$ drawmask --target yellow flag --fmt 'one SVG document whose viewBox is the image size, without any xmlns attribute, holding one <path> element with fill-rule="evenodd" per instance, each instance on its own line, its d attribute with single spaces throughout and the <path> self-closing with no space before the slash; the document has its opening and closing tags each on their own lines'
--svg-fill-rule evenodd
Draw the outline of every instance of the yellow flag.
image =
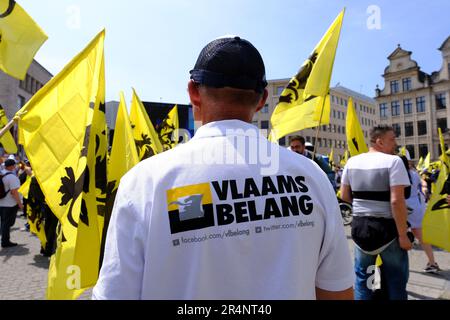
<svg viewBox="0 0 450 320">
<path fill-rule="evenodd" d="M 179 132 L 178 106 L 176 105 L 169 113 L 165 120 L 160 124 L 158 132 L 159 138 L 163 147 L 164 151 L 169 150 L 177 146 L 178 142 Z"/>
<path fill-rule="evenodd" d="M 332 148 L 330 153 L 329 156 L 329 163 L 331 168 L 333 168 L 334 164 L 334 149 Z"/>
<path fill-rule="evenodd" d="M 445 141 L 442 132 L 441 128 L 438 128 L 438 131 L 440 140 L 441 154 L 440 158 L 443 163 L 450 167 L 450 161 L 448 156 L 446 152 L 447 148 L 445 146 Z"/>
<path fill-rule="evenodd" d="M 101 79 L 102 79 L 94 108 L 94 113 L 91 126 L 88 129 L 89 141 L 87 159 L 87 169 L 83 187 L 81 211 L 78 223 L 77 234 L 74 256 L 74 264 L 80 269 L 80 289 L 83 290 L 94 286 L 97 282 L 99 271 L 101 241 L 102 236 L 106 202 L 107 188 L 107 153 L 108 145 L 106 131 L 105 98 L 104 75 L 104 67 L 102 67 Z M 67 275 L 63 273 L 60 280 L 67 281 Z"/>
<path fill-rule="evenodd" d="M 117 189 L 120 181 L 123 176 L 139 162 L 139 158 L 133 136 L 133 131 L 131 127 L 123 92 L 120 93 L 120 102 L 117 116 L 113 142 L 109 162 L 108 181 L 113 184 L 109 189 L 113 191 Z"/>
<path fill-rule="evenodd" d="M 295 77 L 290 82 L 286 88 L 282 93 L 277 106 L 272 116 L 271 121 L 273 129 L 269 139 L 275 141 L 293 132 L 330 123 L 330 111 L 329 88 L 335 57 L 340 35 L 345 10 L 340 13 Z"/>
<path fill-rule="evenodd" d="M 450 206 L 447 204 L 446 199 L 448 193 L 445 182 L 446 182 L 449 171 L 447 166 L 443 164 L 435 187 L 435 192 L 433 192 L 430 200 L 428 203 L 426 212 L 423 221 L 423 239 L 425 243 L 428 243 L 446 250 L 446 251 L 450 251 Z"/>
<path fill-rule="evenodd" d="M 405 156 L 406 158 L 407 154 L 407 151 L 405 146 L 401 148 L 400 151 L 400 155 Z"/>
<path fill-rule="evenodd" d="M 24 11 L 22 7 L 13 0 L 0 0 L 0 69 L 11 76 L 21 80 L 25 79 L 27 71 L 33 60 L 36 53 L 48 37 L 29 15 Z"/>
<path fill-rule="evenodd" d="M 80 215 L 87 205 L 82 196 L 89 186 L 89 178 L 95 179 L 93 172 L 89 172 L 88 161 L 88 153 L 90 149 L 90 132 L 94 114 L 104 96 L 104 42 L 105 32 L 101 31 L 82 52 L 78 55 L 56 76 L 35 95 L 31 99 L 18 114 L 20 136 L 36 177 L 46 198 L 46 202 L 60 222 L 57 253 L 52 258 L 49 272 L 47 298 L 52 299 L 75 299 L 81 292 L 83 279 L 82 270 L 75 264 L 77 237 L 79 224 L 83 225 L 86 215 Z M 69 284 L 71 278 L 74 282 Z"/>
<path fill-rule="evenodd" d="M 31 177 L 27 175 L 26 180 L 21 186 L 18 190 L 19 193 L 26 199 L 28 198 L 29 188 L 30 190 Z"/>
<path fill-rule="evenodd" d="M 423 169 L 425 169 L 429 170 L 430 165 L 431 161 L 431 156 L 430 152 L 429 152 L 426 157 L 423 165 Z"/>
<path fill-rule="evenodd" d="M 17 146 L 13 137 L 10 131 L 8 131 L 0 138 L 0 142 L 7 153 L 12 154 L 16 154 L 18 151 Z M 7 118 L 4 110 L 2 106 L 0 104 L 0 129 L 4 128 L 8 123 L 9 122 Z"/>
<path fill-rule="evenodd" d="M 133 130 L 133 134 L 138 152 L 139 158 L 140 160 L 144 160 L 156 154 L 163 152 L 163 147 L 160 142 L 158 135 L 141 101 L 133 88 L 133 94 L 131 110 L 130 115 L 130 119 L 132 126 Z"/>
<path fill-rule="evenodd" d="M 419 161 L 416 167 L 417 170 L 420 171 L 423 169 L 424 160 L 423 157 L 420 157 Z"/>
<path fill-rule="evenodd" d="M 347 164 L 349 157 L 349 152 L 347 149 L 344 154 L 344 156 L 340 163 L 341 167 L 345 167 L 346 163 Z"/>
<path fill-rule="evenodd" d="M 363 153 L 367 153 L 369 151 L 365 141 L 362 129 L 357 115 L 354 106 L 352 98 L 349 98 L 348 104 L 348 108 L 346 122 L 346 131 L 348 148 L 352 157 Z"/>
</svg>

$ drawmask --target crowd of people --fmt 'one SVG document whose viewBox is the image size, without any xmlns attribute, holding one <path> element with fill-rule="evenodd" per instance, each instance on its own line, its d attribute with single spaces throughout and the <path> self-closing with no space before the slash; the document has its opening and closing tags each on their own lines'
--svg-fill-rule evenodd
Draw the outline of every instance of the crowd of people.
<svg viewBox="0 0 450 320">
<path fill-rule="evenodd" d="M 1 244 L 2 248 L 8 248 L 17 246 L 18 244 L 10 240 L 10 230 L 15 224 L 18 213 L 27 218 L 24 231 L 33 232 L 41 235 L 41 249 L 40 253 L 44 256 L 49 257 L 55 252 L 56 246 L 56 229 L 58 220 L 47 205 L 45 201 L 45 197 L 34 174 L 30 164 L 27 159 L 21 159 L 19 155 L 12 155 L 4 154 L 0 159 L 1 172 L 0 175 L 2 184 L 0 190 L 4 189 L 0 194 L 1 237 Z"/>
<path fill-rule="evenodd" d="M 270 143 L 251 123 L 255 113 L 263 108 L 269 96 L 262 57 L 250 42 L 239 37 L 228 36 L 214 40 L 201 51 L 188 83 L 188 93 L 193 106 L 195 121 L 202 124 L 192 141 L 141 162 L 122 178 L 109 224 L 102 267 L 93 294 L 93 299 L 214 299 L 375 299 L 376 293 L 369 280 L 380 256 L 382 261 L 381 270 L 382 296 L 388 299 L 407 299 L 406 287 L 409 276 L 408 251 L 413 248 L 414 236 L 420 242 L 429 260 L 424 272 L 438 272 L 440 268 L 434 258 L 431 246 L 423 243 L 421 230 L 428 191 L 423 193 L 423 183 L 409 158 L 404 162 L 396 153 L 397 144 L 394 129 L 388 126 L 377 126 L 370 131 L 370 152 L 350 158 L 343 169 L 338 166 L 334 168 L 301 136 L 290 138 L 290 150 Z M 55 249 L 55 232 L 57 220 L 45 204 L 45 199 L 29 164 L 13 156 L 4 159 L 3 183 L 7 194 L 0 200 L 2 247 L 7 248 L 17 245 L 9 237 L 17 212 L 25 206 L 18 192 L 21 184 L 32 178 L 25 204 L 30 207 L 29 221 L 38 216 L 44 221 L 46 242 L 40 253 L 51 256 Z M 277 173 L 273 175 L 264 174 L 264 161 L 249 162 L 239 144 L 239 137 L 279 156 Z M 353 206 L 352 238 L 355 244 L 355 258 L 352 262 L 337 199 L 338 190 L 342 199 Z M 225 155 L 222 150 L 234 150 L 242 160 L 231 164 L 226 161 L 187 164 L 179 159 L 194 159 L 195 154 Z"/>
<path fill-rule="evenodd" d="M 424 170 L 420 175 L 409 155 L 396 155 L 397 144 L 393 128 L 388 126 L 376 126 L 371 132 L 371 145 L 370 152 L 351 158 L 343 169 L 339 166 L 334 166 L 335 178 L 333 185 L 342 199 L 353 205 L 352 237 L 355 243 L 355 272 L 357 280 L 355 286 L 355 298 L 363 300 L 381 297 L 392 299 L 407 299 L 406 287 L 409 275 L 407 251 L 411 249 L 413 245 L 420 245 L 427 256 L 428 262 L 422 271 L 428 273 L 437 273 L 441 270 L 435 259 L 432 246 L 423 241 L 422 232 L 422 222 L 424 218 L 427 203 L 430 198 L 432 182 L 436 182 L 439 171 L 435 169 L 431 174 Z M 380 256 L 382 260 L 381 272 L 382 284 L 381 293 L 367 287 L 367 282 L 372 273 L 367 271 L 376 264 L 376 259 Z M 301 136 L 290 137 L 290 149 L 311 159 L 310 153 L 306 150 L 308 142 Z M 314 160 L 328 176 L 332 168 L 332 160 L 326 165 L 321 155 L 316 154 Z"/>
</svg>

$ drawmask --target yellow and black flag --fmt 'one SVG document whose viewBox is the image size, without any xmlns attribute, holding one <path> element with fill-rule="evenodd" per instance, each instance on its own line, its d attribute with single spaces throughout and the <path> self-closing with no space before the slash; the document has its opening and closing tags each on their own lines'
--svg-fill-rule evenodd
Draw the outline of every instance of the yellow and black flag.
<svg viewBox="0 0 450 320">
<path fill-rule="evenodd" d="M 21 80 L 25 79 L 27 71 L 36 53 L 42 45 L 48 38 L 44 32 L 16 1 L 12 0 L 0 0 L 0 69 L 13 77 Z"/>
<path fill-rule="evenodd" d="M 366 143 L 364 137 L 362 129 L 357 115 L 354 106 L 352 98 L 349 98 L 348 104 L 348 108 L 346 122 L 346 131 L 348 148 L 351 156 L 355 156 L 363 153 L 367 153 L 369 151 Z"/>
<path fill-rule="evenodd" d="M 92 218 L 90 210 L 92 201 L 86 201 L 86 194 L 91 192 L 93 184 L 97 178 L 91 163 L 93 144 L 98 138 L 99 154 L 103 137 L 97 137 L 97 127 L 104 127 L 103 124 L 92 124 L 99 110 L 104 110 L 104 44 L 105 32 L 101 31 L 80 54 L 79 54 L 57 75 L 40 90 L 16 115 L 19 119 L 19 136 L 32 166 L 34 173 L 45 196 L 46 202 L 60 222 L 57 252 L 51 259 L 49 271 L 47 299 L 76 299 L 86 288 L 86 283 L 91 284 L 92 270 L 83 269 L 87 263 L 82 259 L 92 258 L 90 247 L 97 251 L 97 243 L 89 243 L 89 248 L 84 247 L 87 241 L 79 239 L 79 230 L 84 233 L 87 227 L 95 225 L 96 232 L 101 234 L 101 223 Z M 106 160 L 99 155 L 97 161 L 104 161 L 106 168 Z M 98 275 L 98 257 L 96 271 Z"/>
<path fill-rule="evenodd" d="M 446 182 L 448 178 L 449 168 L 445 164 L 441 166 L 441 170 L 435 188 L 435 192 L 432 193 L 431 198 L 427 205 L 427 209 L 422 223 L 423 225 L 423 241 L 446 250 L 450 252 L 450 205 L 447 204 L 446 198 L 450 191 Z"/>
<path fill-rule="evenodd" d="M 158 134 L 159 138 L 165 152 L 166 151 L 172 149 L 178 145 L 179 129 L 178 105 L 176 105 L 169 113 L 168 115 L 160 125 L 159 127 Z"/>
<path fill-rule="evenodd" d="M 101 264 L 103 260 L 103 255 L 107 232 L 108 227 L 117 191 L 122 177 L 139 162 L 139 158 L 136 147 L 129 117 L 125 101 L 123 92 L 120 93 L 120 102 L 118 110 L 112 147 L 108 165 L 108 179 L 107 198 L 106 209 L 102 239 L 101 256 Z"/>
<path fill-rule="evenodd" d="M 10 131 L 8 131 L 0 138 L 0 142 L 7 153 L 12 154 L 16 154 L 18 151 L 17 146 L 13 137 Z M 9 122 L 7 118 L 4 110 L 2 106 L 0 104 L 0 129 L 4 128 L 8 123 Z"/>
<path fill-rule="evenodd" d="M 329 87 L 337 48 L 339 40 L 345 10 L 340 13 L 295 77 L 290 82 L 282 93 L 277 106 L 272 116 L 271 121 L 273 129 L 270 135 L 270 141 L 276 141 L 291 133 L 308 128 L 316 127 L 321 125 L 330 123 L 330 108 Z"/>
<path fill-rule="evenodd" d="M 133 130 L 133 134 L 138 152 L 139 158 L 140 160 L 144 160 L 155 155 L 164 152 L 163 147 L 160 141 L 157 133 L 141 101 L 133 88 L 133 95 L 131 108 L 130 115 L 130 119 Z"/>
</svg>

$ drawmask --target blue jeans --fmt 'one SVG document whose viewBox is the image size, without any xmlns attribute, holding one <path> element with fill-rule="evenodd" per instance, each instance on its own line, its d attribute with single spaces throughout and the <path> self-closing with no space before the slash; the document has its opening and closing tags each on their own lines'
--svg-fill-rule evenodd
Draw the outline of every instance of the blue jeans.
<svg viewBox="0 0 450 320">
<path fill-rule="evenodd" d="M 409 264 L 408 253 L 399 246 L 398 238 L 393 243 L 388 246 L 380 255 L 382 259 L 383 263 L 381 267 L 382 289 L 387 299 L 392 300 L 407 300 L 408 295 L 406 288 L 409 277 Z M 374 278 L 374 267 L 376 263 L 377 255 L 368 255 L 355 246 L 355 271 L 356 275 L 355 292 L 355 300 L 372 300 L 374 297 L 374 292 L 371 288 L 372 281 Z"/>
</svg>

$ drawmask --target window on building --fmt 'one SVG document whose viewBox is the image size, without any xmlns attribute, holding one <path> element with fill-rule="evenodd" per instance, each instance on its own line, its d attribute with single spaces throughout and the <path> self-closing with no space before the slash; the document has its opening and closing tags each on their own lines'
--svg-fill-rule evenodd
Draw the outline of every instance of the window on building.
<svg viewBox="0 0 450 320">
<path fill-rule="evenodd" d="M 425 120 L 422 120 L 417 122 L 418 126 L 418 134 L 419 136 L 426 135 L 427 133 L 427 124 Z"/>
<path fill-rule="evenodd" d="M 333 118 L 336 118 L 336 110 L 333 110 Z"/>
<path fill-rule="evenodd" d="M 391 90 L 391 94 L 394 94 L 399 92 L 399 83 L 396 79 L 395 81 L 391 81 L 390 84 Z"/>
<path fill-rule="evenodd" d="M 341 127 L 339 124 L 337 129 L 338 131 L 338 133 L 341 133 Z"/>
<path fill-rule="evenodd" d="M 26 77 L 25 82 L 26 80 L 25 89 L 26 91 L 31 92 L 31 76 L 27 74 Z"/>
<path fill-rule="evenodd" d="M 414 133 L 413 122 L 405 122 L 405 137 L 410 137 L 414 135 Z"/>
<path fill-rule="evenodd" d="M 335 98 L 332 94 L 331 97 L 332 103 L 335 103 Z"/>
<path fill-rule="evenodd" d="M 285 87 L 281 86 L 278 86 L 276 90 L 276 92 L 277 96 L 281 96 L 282 92 L 284 91 Z"/>
<path fill-rule="evenodd" d="M 404 92 L 409 91 L 412 89 L 412 85 L 411 78 L 406 78 L 402 80 L 403 86 L 403 90 Z"/>
<path fill-rule="evenodd" d="M 261 121 L 261 129 L 269 129 L 269 121 Z"/>
<path fill-rule="evenodd" d="M 327 130 L 327 125 L 323 125 L 322 127 L 322 131 L 326 132 Z"/>
<path fill-rule="evenodd" d="M 311 140 L 312 138 L 312 143 L 315 147 L 316 143 L 316 137 L 312 137 Z"/>
<path fill-rule="evenodd" d="M 400 115 L 400 103 L 397 101 L 393 101 L 391 104 L 392 111 L 391 111 L 392 116 L 396 116 Z"/>
<path fill-rule="evenodd" d="M 416 98 L 417 112 L 425 112 L 426 108 L 426 101 L 424 96 Z"/>
<path fill-rule="evenodd" d="M 446 109 L 446 97 L 445 93 L 438 93 L 440 94 L 436 94 L 436 109 L 438 110 L 442 109 Z"/>
<path fill-rule="evenodd" d="M 345 133 L 346 133 L 346 128 L 344 125 L 342 128 L 342 132 Z"/>
<path fill-rule="evenodd" d="M 397 137 L 401 136 L 401 128 L 399 124 L 392 124 L 392 126 L 394 130 L 394 132 L 396 136 Z"/>
<path fill-rule="evenodd" d="M 322 147 L 322 138 L 318 138 L 318 141 L 319 147 Z"/>
<path fill-rule="evenodd" d="M 340 98 L 340 104 L 343 105 L 343 98 Z"/>
<path fill-rule="evenodd" d="M 427 144 L 419 144 L 419 157 L 421 157 L 425 158 L 428 154 L 429 151 L 428 146 Z"/>
<path fill-rule="evenodd" d="M 348 101 L 344 99 L 344 106 L 348 107 L 346 106 L 348 106 Z"/>
<path fill-rule="evenodd" d="M 20 95 L 18 95 L 17 106 L 19 109 L 23 107 L 25 105 L 26 101 L 25 97 L 24 97 Z"/>
<path fill-rule="evenodd" d="M 437 127 L 440 128 L 441 128 L 442 132 L 446 132 L 448 129 L 447 122 L 447 118 L 439 118 L 441 119 L 437 119 Z"/>
<path fill-rule="evenodd" d="M 333 133 L 336 133 L 337 131 L 337 126 L 335 125 L 333 125 Z"/>
<path fill-rule="evenodd" d="M 404 113 L 405 114 L 411 114 L 412 112 L 412 103 L 411 99 L 405 99 L 404 101 L 403 99 Z"/>
<path fill-rule="evenodd" d="M 383 103 L 379 105 L 380 109 L 380 118 L 387 118 L 388 114 L 387 115 L 388 111 L 387 113 L 388 110 L 387 105 L 386 103 Z"/>
<path fill-rule="evenodd" d="M 406 145 L 406 148 L 408 151 L 411 159 L 415 159 L 416 158 L 415 153 L 415 149 L 414 145 Z"/>
</svg>

